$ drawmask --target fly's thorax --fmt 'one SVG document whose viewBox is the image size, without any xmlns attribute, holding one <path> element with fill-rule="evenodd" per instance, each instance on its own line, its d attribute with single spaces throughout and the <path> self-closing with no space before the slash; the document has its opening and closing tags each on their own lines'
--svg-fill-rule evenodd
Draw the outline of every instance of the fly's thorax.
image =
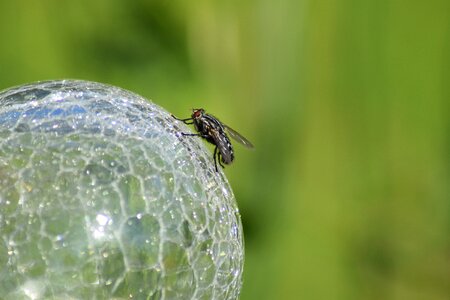
<svg viewBox="0 0 450 300">
<path fill-rule="evenodd" d="M 194 119 L 194 125 L 197 131 L 202 134 L 205 135 L 211 135 L 211 131 L 216 130 L 218 130 L 217 129 L 214 123 L 213 123 L 208 119 L 203 117 L 201 118 Z"/>
<path fill-rule="evenodd" d="M 207 124 L 205 124 L 201 118 L 197 119 L 194 119 L 194 126 L 196 131 L 204 135 L 208 134 Z"/>
<path fill-rule="evenodd" d="M 200 133 L 201 131 L 199 125 L 199 121 L 196 119 L 194 119 L 193 122 L 195 130 Z"/>
</svg>

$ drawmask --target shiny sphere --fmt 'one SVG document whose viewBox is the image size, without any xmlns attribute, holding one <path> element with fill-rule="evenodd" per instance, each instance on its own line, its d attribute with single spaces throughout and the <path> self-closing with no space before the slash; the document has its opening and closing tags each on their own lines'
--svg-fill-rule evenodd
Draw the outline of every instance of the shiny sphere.
<svg viewBox="0 0 450 300">
<path fill-rule="evenodd" d="M 244 257 L 243 235 L 239 213 L 233 193 L 222 171 L 215 172 L 212 154 L 200 138 L 184 136 L 180 132 L 189 132 L 189 128 L 173 118 L 162 108 L 135 94 L 113 86 L 83 81 L 63 80 L 36 83 L 13 88 L 0 92 L 0 298 L 6 299 L 238 299 L 241 286 Z"/>
</svg>

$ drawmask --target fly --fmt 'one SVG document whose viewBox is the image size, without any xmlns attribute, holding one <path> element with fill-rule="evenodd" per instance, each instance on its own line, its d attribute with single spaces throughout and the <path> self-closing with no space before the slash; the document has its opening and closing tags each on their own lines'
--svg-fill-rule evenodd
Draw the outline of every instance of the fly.
<svg viewBox="0 0 450 300">
<path fill-rule="evenodd" d="M 224 164 L 231 164 L 234 159 L 234 154 L 233 147 L 229 138 L 228 135 L 241 144 L 248 148 L 253 148 L 253 144 L 237 132 L 221 122 L 215 117 L 206 113 L 204 109 L 194 109 L 191 118 L 179 119 L 172 114 L 172 117 L 188 125 L 193 124 L 198 133 L 194 134 L 188 133 L 182 133 L 183 136 L 198 136 L 203 138 L 215 146 L 214 153 L 215 170 L 218 171 L 217 162 L 218 161 L 220 166 L 224 169 Z"/>
</svg>

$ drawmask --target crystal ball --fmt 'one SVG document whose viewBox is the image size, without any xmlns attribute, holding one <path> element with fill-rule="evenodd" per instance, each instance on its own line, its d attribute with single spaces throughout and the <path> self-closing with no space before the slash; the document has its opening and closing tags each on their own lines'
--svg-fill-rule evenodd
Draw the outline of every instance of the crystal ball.
<svg viewBox="0 0 450 300">
<path fill-rule="evenodd" d="M 63 80 L 34 83 L 17 87 L 0 92 L 0 296 L 4 299 L 238 299 L 241 286 L 244 257 L 243 235 L 240 216 L 232 190 L 222 171 L 215 171 L 212 153 L 198 137 L 184 136 L 180 133 L 191 131 L 188 127 L 170 116 L 164 109 L 133 93 L 113 86 L 85 81 Z"/>
</svg>

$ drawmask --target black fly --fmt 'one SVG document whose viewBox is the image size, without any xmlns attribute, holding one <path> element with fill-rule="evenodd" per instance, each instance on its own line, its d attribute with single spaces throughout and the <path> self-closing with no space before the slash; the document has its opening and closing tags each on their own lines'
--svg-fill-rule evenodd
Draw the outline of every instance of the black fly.
<svg viewBox="0 0 450 300">
<path fill-rule="evenodd" d="M 214 154 L 214 159 L 216 172 L 218 171 L 217 164 L 217 160 L 222 168 L 224 168 L 223 164 L 231 164 L 234 159 L 234 155 L 233 148 L 227 133 L 238 142 L 248 148 L 253 148 L 253 145 L 245 138 L 237 132 L 219 121 L 216 117 L 206 113 L 204 109 L 194 109 L 191 118 L 183 119 L 179 119 L 172 115 L 172 117 L 189 125 L 193 124 L 198 134 L 182 133 L 185 136 L 199 136 L 205 139 L 211 144 L 215 145 Z"/>
</svg>

